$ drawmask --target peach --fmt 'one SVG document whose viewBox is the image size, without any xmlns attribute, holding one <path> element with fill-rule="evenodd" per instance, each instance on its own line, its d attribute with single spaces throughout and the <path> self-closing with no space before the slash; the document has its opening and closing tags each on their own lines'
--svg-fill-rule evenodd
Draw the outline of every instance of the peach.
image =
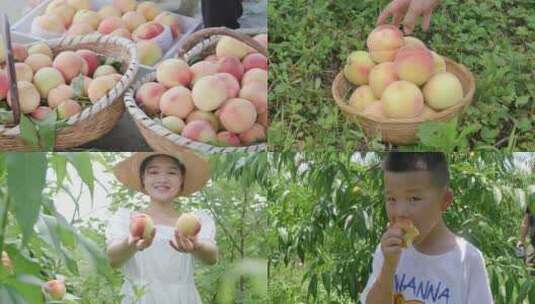
<svg viewBox="0 0 535 304">
<path fill-rule="evenodd" d="M 31 67 L 28 64 L 24 63 L 17 62 L 16 64 L 15 62 L 16 77 L 17 81 L 23 81 L 32 82 L 33 76 L 33 71 Z"/>
<path fill-rule="evenodd" d="M 155 17 L 154 21 L 155 21 L 162 24 L 162 25 L 166 25 L 170 27 L 174 38 L 177 38 L 181 33 L 181 29 L 179 21 L 177 17 L 171 13 L 166 11 L 164 11 L 159 14 L 159 15 Z"/>
<path fill-rule="evenodd" d="M 25 61 L 26 64 L 31 67 L 31 68 L 34 74 L 35 73 L 40 69 L 44 67 L 50 67 L 52 66 L 52 62 L 51 58 L 46 55 L 38 53 L 36 53 L 28 56 Z"/>
<path fill-rule="evenodd" d="M 238 81 L 235 77 L 230 74 L 226 73 L 219 73 L 214 75 L 224 81 L 228 91 L 228 94 L 229 98 L 233 98 L 237 97 L 240 91 L 240 85 Z"/>
<path fill-rule="evenodd" d="M 363 115 L 369 118 L 379 120 L 383 120 L 387 118 L 384 109 L 384 105 L 382 101 L 378 100 L 373 102 L 366 107 L 362 113 L 362 115 Z"/>
<path fill-rule="evenodd" d="M 7 72 L 5 71 L 0 69 L 0 101 L 5 99 L 9 90 L 10 86 L 9 77 L 8 79 Z"/>
<path fill-rule="evenodd" d="M 119 28 L 109 34 L 110 36 L 114 36 L 121 37 L 125 38 L 129 40 L 132 40 L 131 34 L 129 30 L 124 28 Z"/>
<path fill-rule="evenodd" d="M 154 230 L 154 225 L 152 220 L 150 216 L 146 214 L 142 213 L 137 213 L 132 216 L 130 222 L 130 233 L 133 237 L 146 239 L 150 239 Z"/>
<path fill-rule="evenodd" d="M 79 56 L 86 62 L 88 68 L 87 71 L 87 75 L 92 76 L 95 71 L 100 64 L 100 59 L 98 55 L 93 51 L 84 49 L 80 50 L 77 50 L 76 53 Z"/>
<path fill-rule="evenodd" d="M 136 43 L 136 47 L 138 55 L 139 60 L 141 64 L 151 66 L 157 63 L 162 57 L 162 50 L 157 44 L 152 41 L 148 40 L 143 40 Z"/>
<path fill-rule="evenodd" d="M 239 97 L 247 100 L 253 103 L 256 109 L 257 113 L 262 113 L 266 111 L 268 107 L 268 103 L 267 100 L 268 96 L 267 89 L 267 85 L 263 83 L 255 82 L 257 83 L 250 83 L 242 87 L 239 93 Z"/>
<path fill-rule="evenodd" d="M 409 36 L 405 36 L 404 38 L 403 36 L 404 44 L 403 44 L 404 46 L 411 45 L 415 45 L 427 48 L 427 46 L 419 39 L 415 37 Z"/>
<path fill-rule="evenodd" d="M 141 25 L 147 22 L 147 21 L 143 15 L 135 11 L 131 11 L 126 13 L 122 16 L 122 18 L 126 25 L 129 31 L 132 32 L 135 30 Z"/>
<path fill-rule="evenodd" d="M 113 75 L 106 75 L 92 80 L 89 86 L 88 91 L 88 96 L 90 100 L 94 103 L 98 101 L 102 98 L 106 96 L 109 91 L 116 85 L 119 79 Z"/>
<path fill-rule="evenodd" d="M 61 72 L 66 82 L 69 83 L 75 77 L 81 74 L 87 75 L 88 70 L 88 66 L 85 61 L 81 56 L 76 53 L 72 51 L 64 51 L 57 55 L 53 62 L 53 67 Z"/>
<path fill-rule="evenodd" d="M 369 78 L 369 85 L 374 95 L 378 99 L 380 99 L 386 87 L 393 82 L 400 80 L 396 72 L 395 68 L 394 63 L 390 62 L 384 62 L 377 65 L 370 71 Z"/>
<path fill-rule="evenodd" d="M 235 57 L 220 57 L 217 64 L 218 64 L 219 68 L 218 67 L 218 72 L 223 73 L 228 73 L 234 76 L 237 80 L 241 79 L 244 73 L 244 68 L 242 63 Z"/>
<path fill-rule="evenodd" d="M 74 91 L 74 96 L 88 97 L 88 91 L 89 87 L 91 84 L 93 79 L 89 77 L 81 75 L 77 77 L 76 77 L 71 81 L 70 86 Z"/>
<path fill-rule="evenodd" d="M 200 232 L 201 228 L 200 220 L 195 214 L 191 213 L 184 213 L 179 216 L 176 222 L 175 227 L 183 236 L 190 238 L 196 236 Z"/>
<path fill-rule="evenodd" d="M 64 101 L 67 100 L 72 99 L 74 96 L 74 90 L 72 87 L 65 84 L 61 84 L 55 88 L 51 89 L 48 94 L 47 99 L 47 103 L 49 107 L 54 108 L 55 108 Z"/>
<path fill-rule="evenodd" d="M 394 58 L 399 48 L 403 46 L 404 42 L 403 37 L 403 33 L 396 27 L 392 25 L 380 25 L 372 31 L 369 35 L 367 39 L 367 45 L 371 58 L 377 63 L 394 60 Z"/>
<path fill-rule="evenodd" d="M 62 102 L 57 106 L 58 118 L 61 119 L 66 119 L 75 115 L 81 112 L 82 108 L 78 102 L 71 99 Z"/>
<path fill-rule="evenodd" d="M 228 89 L 224 81 L 218 77 L 211 75 L 202 78 L 197 81 L 193 87 L 192 91 L 192 95 L 193 101 L 196 107 L 201 110 L 206 111 L 211 111 L 217 109 L 224 101 L 228 99 Z"/>
<path fill-rule="evenodd" d="M 68 5 L 67 1 L 65 0 L 52 0 L 47 6 L 45 10 L 45 13 L 47 13 L 51 10 L 52 10 L 57 7 L 64 5 Z"/>
<path fill-rule="evenodd" d="M 430 80 L 425 85 L 423 88 L 423 92 L 425 101 L 429 106 L 435 110 L 444 110 L 457 104 L 463 99 L 463 88 L 459 80 L 455 75 L 448 72 L 442 72 L 432 76 Z"/>
<path fill-rule="evenodd" d="M 241 81 L 241 85 L 244 86 L 248 84 L 249 83 L 256 82 L 265 83 L 267 86 L 268 80 L 268 76 L 267 71 L 261 69 L 255 68 L 253 68 L 245 73 L 242 78 Z"/>
<path fill-rule="evenodd" d="M 43 15 L 35 18 L 32 22 L 31 29 L 31 33 L 36 36 L 46 39 L 51 39 L 60 37 L 65 31 L 65 27 L 61 19 L 60 19 L 54 15 Z"/>
<path fill-rule="evenodd" d="M 180 134 L 183 136 L 193 140 L 207 143 L 208 142 L 215 141 L 216 137 L 216 133 L 214 129 L 211 124 L 204 120 L 195 120 L 186 124 L 186 125 Z"/>
<path fill-rule="evenodd" d="M 52 67 L 46 67 L 39 70 L 34 76 L 33 81 L 42 98 L 47 98 L 48 94 L 51 89 L 55 88 L 61 84 L 65 84 L 65 80 L 62 75 L 60 71 Z"/>
<path fill-rule="evenodd" d="M 72 24 L 66 34 L 66 36 L 70 36 L 85 35 L 93 33 L 94 31 L 93 27 L 87 23 L 83 22 L 78 23 Z"/>
<path fill-rule="evenodd" d="M 146 1 L 139 3 L 136 9 L 136 13 L 137 12 L 144 16 L 144 17 L 147 21 L 151 21 L 155 19 L 160 13 L 160 10 L 155 3 L 149 1 Z"/>
<path fill-rule="evenodd" d="M 230 99 L 221 110 L 219 114 L 220 121 L 225 129 L 231 132 L 236 133 L 241 133 L 246 131 L 252 127 L 255 122 L 257 117 L 257 113 L 254 105 L 249 101 L 244 99 L 236 98 L 234 99 Z"/>
<path fill-rule="evenodd" d="M 432 74 L 436 74 L 442 72 L 446 72 L 446 64 L 444 58 L 433 51 L 431 51 L 432 57 L 433 57 L 434 73 Z"/>
<path fill-rule="evenodd" d="M 247 71 L 253 68 L 258 68 L 263 69 L 267 71 L 268 69 L 268 61 L 267 57 L 259 53 L 252 53 L 248 55 L 243 59 L 243 64 L 245 71 Z"/>
<path fill-rule="evenodd" d="M 174 133 L 179 134 L 180 134 L 183 129 L 185 125 L 184 121 L 180 118 L 175 116 L 167 116 L 161 119 L 162 123 L 167 129 L 168 129 Z"/>
<path fill-rule="evenodd" d="M 349 105 L 353 108 L 357 110 L 358 112 L 362 112 L 366 107 L 376 100 L 371 88 L 367 85 L 363 85 L 355 89 L 349 99 Z"/>
<path fill-rule="evenodd" d="M 43 290 L 54 300 L 62 300 L 66 292 L 66 288 L 65 287 L 64 282 L 63 282 L 59 280 L 53 280 L 46 282 L 43 286 Z"/>
<path fill-rule="evenodd" d="M 246 145 L 250 145 L 258 142 L 262 142 L 265 141 L 266 137 L 265 129 L 262 125 L 255 123 L 250 129 L 246 131 L 239 134 L 240 142 Z"/>
<path fill-rule="evenodd" d="M 105 19 L 107 17 L 113 16 L 117 17 L 121 17 L 122 16 L 122 12 L 117 8 L 113 6 L 109 5 L 105 5 L 107 6 L 104 6 L 97 12 L 101 19 Z"/>
<path fill-rule="evenodd" d="M 12 43 L 12 47 L 14 60 L 17 62 L 24 62 L 28 56 L 28 52 L 25 46 L 19 43 L 13 42 Z"/>
<path fill-rule="evenodd" d="M 192 77 L 192 73 L 187 63 L 183 60 L 174 58 L 175 59 L 168 59 L 159 64 L 156 71 L 157 78 L 158 82 L 170 88 L 178 85 L 187 86 L 190 84 Z"/>
<path fill-rule="evenodd" d="M 160 107 L 159 104 L 161 96 L 166 92 L 166 87 L 160 83 L 154 82 L 147 82 L 140 86 L 136 93 L 135 98 L 138 104 L 142 106 L 145 112 L 149 114 L 154 114 L 158 112 Z"/>
<path fill-rule="evenodd" d="M 120 28 L 128 29 L 127 28 L 126 23 L 119 17 L 114 16 L 111 16 L 104 18 L 100 23 L 98 27 L 98 32 L 104 35 L 110 34 L 112 32 Z"/>
<path fill-rule="evenodd" d="M 383 103 L 385 113 L 387 117 L 394 118 L 412 118 L 418 116 L 423 112 L 424 100 L 422 93 L 416 85 L 410 82 L 404 80 L 400 80 L 392 83 L 387 87 L 383 93 L 381 100 Z"/>
<path fill-rule="evenodd" d="M 30 114 L 32 117 L 33 118 L 37 120 L 44 120 L 47 116 L 53 112 L 53 111 L 50 107 L 44 106 L 40 106 L 32 112 Z"/>
<path fill-rule="evenodd" d="M 167 50 L 172 45 L 173 39 L 171 30 L 169 26 L 163 25 L 157 22 L 148 22 L 141 25 L 132 33 L 132 37 L 134 41 L 145 40 L 151 40 L 157 44 L 163 50 Z"/>
<path fill-rule="evenodd" d="M 7 252 L 6 251 L 2 251 L 1 258 L 1 263 L 8 272 L 13 272 L 13 265 L 11 260 Z"/>
<path fill-rule="evenodd" d="M 190 112 L 194 110 L 194 105 L 191 91 L 187 88 L 182 86 L 178 86 L 169 89 L 161 96 L 159 105 L 161 113 L 164 115 L 169 115 L 176 116 L 180 118 L 186 118 Z"/>
<path fill-rule="evenodd" d="M 267 50 L 268 46 L 268 35 L 266 34 L 259 34 L 255 36 L 254 35 L 254 40 L 255 40 L 265 47 Z"/>
<path fill-rule="evenodd" d="M 74 8 L 78 11 L 83 10 L 90 10 L 92 9 L 91 0 L 67 0 L 67 4 Z"/>
<path fill-rule="evenodd" d="M 223 36 L 218 42 L 216 46 L 216 55 L 219 57 L 235 57 L 239 59 L 239 60 L 243 59 L 246 55 L 250 53 L 251 51 L 250 47 L 242 42 L 234 38 L 227 36 Z"/>
<path fill-rule="evenodd" d="M 120 10 L 123 14 L 130 11 L 134 11 L 136 7 L 137 4 L 135 0 L 113 0 L 113 5 Z"/>
<path fill-rule="evenodd" d="M 396 55 L 394 61 L 395 70 L 401 80 L 409 81 L 417 85 L 422 85 L 433 75 L 434 69 L 433 57 L 430 51 L 421 46 L 409 45 L 401 48 Z"/>
<path fill-rule="evenodd" d="M 91 26 L 93 30 L 97 29 L 99 24 L 101 21 L 101 17 L 94 11 L 86 9 L 82 9 L 78 11 L 77 11 L 73 18 L 72 24 L 81 23 L 85 23 Z"/>
<path fill-rule="evenodd" d="M 368 52 L 362 51 L 355 51 L 350 54 L 347 59 L 343 71 L 345 78 L 351 83 L 355 85 L 363 85 L 368 84 L 368 76 L 371 70 L 375 65 Z"/>
<path fill-rule="evenodd" d="M 208 122 L 213 128 L 216 131 L 220 129 L 220 122 L 218 117 L 212 112 L 203 111 L 199 110 L 195 110 L 190 113 L 186 119 L 186 123 L 190 123 L 192 121 L 199 120 L 203 120 Z"/>
<path fill-rule="evenodd" d="M 61 19 L 61 21 L 65 29 L 69 27 L 71 24 L 74 16 L 76 12 L 76 9 L 66 4 L 61 4 L 50 8 L 46 10 L 46 14 L 50 15 L 54 15 Z"/>
<path fill-rule="evenodd" d="M 215 54 L 211 54 L 204 58 L 204 61 L 208 61 L 211 62 L 216 63 L 218 62 L 218 58 Z"/>
<path fill-rule="evenodd" d="M 96 78 L 104 76 L 118 73 L 114 67 L 110 65 L 101 65 L 94 71 L 93 78 L 96 79 Z"/>
<path fill-rule="evenodd" d="M 192 74 L 192 79 L 191 83 L 194 84 L 200 79 L 205 76 L 217 74 L 218 72 L 218 65 L 219 64 L 208 61 L 200 61 L 190 66 L 190 70 Z"/>
<path fill-rule="evenodd" d="M 50 48 L 46 43 L 42 42 L 38 42 L 38 43 L 31 45 L 28 49 L 28 55 L 37 54 L 43 54 L 47 56 L 52 60 L 54 55 L 53 54 L 52 50 Z"/>
<path fill-rule="evenodd" d="M 4 45 L 5 45 L 4 41 L 2 37 L 0 37 L 0 45 L 2 45 L 2 47 L 0 47 L 0 64 L 4 63 L 6 59 L 5 49 Z"/>
<path fill-rule="evenodd" d="M 33 112 L 39 105 L 40 101 L 40 97 L 39 93 L 35 87 L 31 82 L 25 81 L 17 81 L 17 85 L 18 99 L 20 107 L 20 112 L 27 114 Z M 9 91 L 7 97 L 8 104 L 12 107 L 11 100 L 11 95 Z"/>
<path fill-rule="evenodd" d="M 240 139 L 238 135 L 227 131 L 222 131 L 217 134 L 217 142 L 222 146 L 240 146 Z"/>
</svg>

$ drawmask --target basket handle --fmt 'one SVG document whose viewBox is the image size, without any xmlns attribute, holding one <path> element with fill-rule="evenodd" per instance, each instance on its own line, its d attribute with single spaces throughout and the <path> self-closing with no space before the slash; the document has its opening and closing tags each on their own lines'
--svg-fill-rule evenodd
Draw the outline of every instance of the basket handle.
<svg viewBox="0 0 535 304">
<path fill-rule="evenodd" d="M 268 57 L 268 53 L 267 49 L 262 46 L 259 42 L 248 36 L 244 34 L 230 29 L 225 27 L 212 27 L 203 29 L 202 29 L 193 33 L 185 40 L 180 49 L 178 53 L 178 57 L 182 58 L 185 54 L 188 51 L 194 46 L 203 40 L 207 39 L 212 36 L 217 35 L 229 36 L 238 40 L 244 43 L 253 48 L 264 56 Z"/>
<path fill-rule="evenodd" d="M 10 25 L 7 14 L 3 13 L 1 18 L 3 21 L 2 27 L 4 30 L 3 36 L 5 37 L 4 45 L 0 46 L 0 47 L 4 48 L 6 55 L 6 71 L 9 82 L 10 97 L 14 124 L 17 125 L 20 123 L 20 117 L 21 113 L 20 108 L 20 104 L 18 92 L 15 66 L 14 53 L 12 47 L 10 28 Z"/>
</svg>

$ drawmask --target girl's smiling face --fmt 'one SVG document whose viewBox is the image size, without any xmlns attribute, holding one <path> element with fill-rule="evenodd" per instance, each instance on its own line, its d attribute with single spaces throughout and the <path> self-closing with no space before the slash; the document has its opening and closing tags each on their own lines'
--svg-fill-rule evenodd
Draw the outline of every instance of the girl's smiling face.
<svg viewBox="0 0 535 304">
<path fill-rule="evenodd" d="M 180 168 L 175 160 L 168 156 L 155 156 L 154 158 L 150 159 L 143 173 L 143 177 L 142 179 L 145 190 L 152 199 L 160 201 L 171 201 L 181 192 L 183 185 L 183 176 Z"/>
<path fill-rule="evenodd" d="M 416 243 L 426 237 L 441 220 L 442 212 L 447 209 L 452 199 L 451 191 L 446 187 L 439 187 L 433 183 L 433 175 L 428 171 L 423 170 L 419 171 L 395 172 L 384 171 L 385 197 L 385 201 L 386 211 L 390 222 L 394 222 L 398 218 L 406 218 L 410 219 L 419 231 L 420 235 L 415 240 Z"/>
</svg>

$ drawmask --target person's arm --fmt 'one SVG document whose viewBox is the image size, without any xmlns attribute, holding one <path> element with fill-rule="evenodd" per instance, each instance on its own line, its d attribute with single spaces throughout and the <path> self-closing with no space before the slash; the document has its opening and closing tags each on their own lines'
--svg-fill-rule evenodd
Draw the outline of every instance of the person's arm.
<svg viewBox="0 0 535 304">
<path fill-rule="evenodd" d="M 376 304 L 393 303 L 393 281 L 395 272 L 395 268 L 393 269 L 383 263 L 383 266 L 379 275 L 379 276 L 372 287 L 369 292 L 366 300 L 366 304 L 371 304 L 378 303 Z"/>
<path fill-rule="evenodd" d="M 393 0 L 380 14 L 377 20 L 377 26 L 386 23 L 387 18 L 392 17 L 392 22 L 397 28 L 402 22 L 405 34 L 411 34 L 415 27 L 416 26 L 417 18 L 423 16 L 422 27 L 426 32 L 429 29 L 431 21 L 431 17 L 434 9 L 440 2 L 440 0 Z"/>
<path fill-rule="evenodd" d="M 170 246 L 176 250 L 183 253 L 187 253 L 191 254 L 203 262 L 210 265 L 216 264 L 218 259 L 218 247 L 210 241 L 200 240 L 196 238 L 189 238 L 184 236 L 176 229 L 174 239 L 169 241 Z"/>
<path fill-rule="evenodd" d="M 156 229 L 154 229 L 151 238 L 146 240 L 138 237 L 134 237 L 130 235 L 121 240 L 116 241 L 111 243 L 107 248 L 107 253 L 108 259 L 112 267 L 117 268 L 121 266 L 139 251 L 141 251 L 147 248 L 151 245 L 156 233 Z"/>
</svg>

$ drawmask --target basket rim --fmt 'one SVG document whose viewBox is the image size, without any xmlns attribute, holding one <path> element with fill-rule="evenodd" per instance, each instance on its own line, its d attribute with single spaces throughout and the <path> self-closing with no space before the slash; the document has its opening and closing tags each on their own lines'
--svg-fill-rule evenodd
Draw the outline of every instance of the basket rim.
<svg viewBox="0 0 535 304">
<path fill-rule="evenodd" d="M 402 125 L 419 124 L 431 121 L 440 121 L 459 113 L 472 104 L 475 91 L 475 79 L 471 71 L 462 64 L 456 62 L 448 57 L 442 56 L 446 62 L 446 66 L 451 65 L 455 66 L 465 74 L 469 78 L 468 89 L 461 102 L 451 107 L 439 112 L 430 119 L 414 118 L 388 118 L 385 120 L 379 120 L 362 114 L 347 104 L 337 88 L 339 83 L 346 80 L 344 75 L 342 70 L 338 72 L 331 86 L 331 93 L 336 104 L 345 114 L 353 116 L 360 120 L 369 122 L 374 124 L 385 125 Z"/>
<path fill-rule="evenodd" d="M 216 146 L 206 143 L 195 141 L 176 133 L 174 133 L 152 119 L 139 107 L 135 100 L 135 92 L 139 87 L 145 83 L 150 82 L 156 79 L 156 72 L 151 72 L 133 84 L 125 93 L 124 100 L 128 113 L 131 115 L 135 122 L 140 124 L 147 129 L 181 147 L 191 148 L 202 152 L 209 153 L 244 152 L 248 152 L 267 151 L 267 142 L 264 142 L 247 146 L 237 147 L 224 147 Z"/>
<path fill-rule="evenodd" d="M 135 45 L 127 39 L 115 36 L 103 35 L 96 33 L 87 35 L 71 36 L 65 36 L 61 38 L 51 40 L 31 42 L 25 45 L 31 45 L 39 43 L 45 43 L 54 51 L 55 48 L 61 47 L 76 48 L 77 45 L 94 43 L 112 44 L 117 45 L 126 50 L 130 55 L 126 70 L 122 77 L 110 91 L 100 99 L 65 121 L 65 126 L 57 129 L 57 133 L 66 128 L 73 126 L 80 122 L 90 119 L 98 113 L 108 108 L 115 102 L 120 102 L 121 97 L 133 82 L 139 69 L 139 64 L 137 56 L 137 51 Z M 0 124 L 0 135 L 11 136 L 20 136 L 20 124 L 13 127 L 7 127 L 3 124 Z"/>
</svg>

